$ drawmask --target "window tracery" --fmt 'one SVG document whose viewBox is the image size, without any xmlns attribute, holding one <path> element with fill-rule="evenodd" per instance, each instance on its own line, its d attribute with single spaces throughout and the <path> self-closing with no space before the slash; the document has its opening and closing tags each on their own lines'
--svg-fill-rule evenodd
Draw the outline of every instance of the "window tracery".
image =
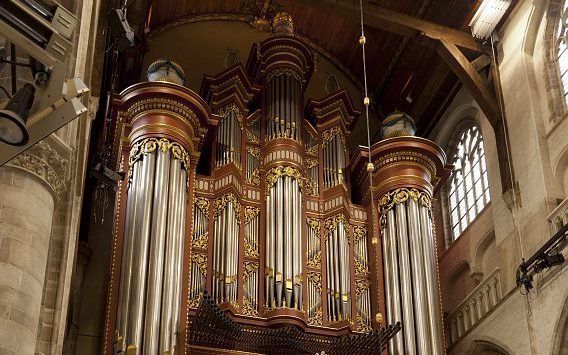
<svg viewBox="0 0 568 355">
<path fill-rule="evenodd" d="M 490 196 L 488 186 L 487 170 L 482 133 L 477 125 L 471 125 L 462 130 L 456 143 L 453 147 L 453 155 L 451 161 L 454 166 L 454 171 L 450 179 L 448 195 L 452 239 L 456 240 L 462 233 L 476 218 L 490 201 Z"/>
</svg>

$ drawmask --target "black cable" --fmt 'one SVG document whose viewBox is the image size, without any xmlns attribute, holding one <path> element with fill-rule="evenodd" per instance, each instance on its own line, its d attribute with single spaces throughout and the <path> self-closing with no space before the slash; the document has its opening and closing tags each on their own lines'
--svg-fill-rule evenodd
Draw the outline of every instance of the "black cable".
<svg viewBox="0 0 568 355">
<path fill-rule="evenodd" d="M 12 96 L 9 92 L 4 86 L 0 85 L 0 89 L 2 89 L 2 90 L 8 98 L 11 98 Z"/>
</svg>

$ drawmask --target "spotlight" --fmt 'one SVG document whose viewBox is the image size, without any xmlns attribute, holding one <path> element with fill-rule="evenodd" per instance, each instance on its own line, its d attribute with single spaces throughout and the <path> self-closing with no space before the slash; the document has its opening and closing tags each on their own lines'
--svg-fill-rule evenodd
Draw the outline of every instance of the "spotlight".
<svg viewBox="0 0 568 355">
<path fill-rule="evenodd" d="M 0 141 L 1 141 L 9 145 L 20 146 L 26 145 L 29 139 L 29 134 L 25 124 L 28 117 L 30 109 L 34 101 L 35 87 L 27 82 L 9 101 L 6 107 L 0 111 Z"/>
<path fill-rule="evenodd" d="M 121 9 L 111 9 L 110 13 L 109 22 L 110 27 L 115 36 L 116 40 L 115 44 L 118 50 L 122 50 L 136 45 L 136 37 L 134 32 L 127 20 L 126 15 L 126 8 Z"/>
<path fill-rule="evenodd" d="M 43 88 L 47 87 L 51 74 L 51 70 L 46 66 L 30 56 L 29 59 L 29 66 L 32 72 L 36 85 Z"/>
</svg>

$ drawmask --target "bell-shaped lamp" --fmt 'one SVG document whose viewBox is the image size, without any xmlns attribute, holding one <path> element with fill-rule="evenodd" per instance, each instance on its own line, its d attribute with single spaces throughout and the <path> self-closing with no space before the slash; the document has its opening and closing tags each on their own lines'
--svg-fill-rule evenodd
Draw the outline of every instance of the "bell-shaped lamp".
<svg viewBox="0 0 568 355">
<path fill-rule="evenodd" d="M 34 101 L 35 87 L 27 82 L 9 101 L 5 108 L 0 111 L 0 141 L 12 146 L 22 146 L 28 143 L 29 139 L 29 134 L 25 124 L 28 117 L 30 109 Z"/>
</svg>

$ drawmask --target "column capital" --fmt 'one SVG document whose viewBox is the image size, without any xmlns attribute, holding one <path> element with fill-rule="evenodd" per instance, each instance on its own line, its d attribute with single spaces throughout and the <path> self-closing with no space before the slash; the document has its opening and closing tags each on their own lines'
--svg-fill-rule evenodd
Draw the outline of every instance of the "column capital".
<svg viewBox="0 0 568 355">
<path fill-rule="evenodd" d="M 55 198 L 59 198 L 60 194 L 65 190 L 66 183 L 69 179 L 69 157 L 64 153 L 68 153 L 68 149 L 56 136 L 49 136 L 7 162 L 6 165 L 24 171 L 33 175 L 49 186 Z"/>
</svg>

